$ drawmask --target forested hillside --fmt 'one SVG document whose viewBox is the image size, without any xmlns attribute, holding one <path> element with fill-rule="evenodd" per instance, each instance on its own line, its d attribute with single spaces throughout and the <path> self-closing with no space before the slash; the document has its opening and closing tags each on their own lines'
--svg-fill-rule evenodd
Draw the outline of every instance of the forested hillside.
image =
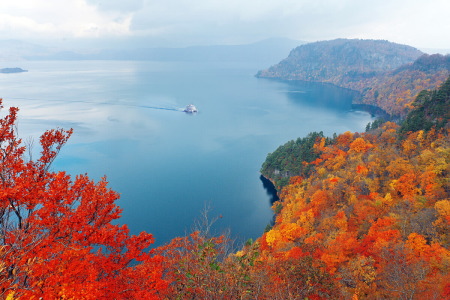
<svg viewBox="0 0 450 300">
<path fill-rule="evenodd" d="M 381 299 L 442 299 L 450 297 L 450 184 L 449 180 L 450 162 L 449 118 L 450 104 L 450 77 L 438 91 L 422 92 L 428 97 L 419 97 L 415 103 L 415 108 L 401 126 L 389 122 L 376 129 L 366 133 L 344 133 L 329 143 L 321 136 L 310 150 L 320 157 L 306 164 L 315 166 L 308 176 L 290 176 L 290 184 L 282 190 L 280 203 L 275 203 L 278 213 L 274 227 L 259 240 L 260 257 L 265 261 L 280 265 L 300 262 L 310 258 L 318 274 L 322 271 L 332 278 L 332 285 L 325 287 L 317 285 L 315 293 L 296 290 L 294 284 L 305 285 L 307 280 L 298 276 L 292 267 L 290 275 L 274 275 L 283 287 L 289 290 L 285 296 L 305 297 L 313 295 L 324 299 L 333 292 L 332 286 L 338 290 L 339 297 L 335 295 L 330 298 Z M 302 164 L 302 156 L 291 153 L 290 161 L 295 160 Z M 289 142 L 281 152 L 288 154 L 291 147 Z M 309 264 L 304 269 L 309 270 Z"/>
<path fill-rule="evenodd" d="M 450 75 L 450 56 L 434 55 L 427 55 L 412 47 L 379 40 L 354 40 L 338 39 L 338 40 L 318 42 L 303 45 L 294 49 L 286 59 L 266 70 L 258 72 L 257 77 L 278 78 L 289 80 L 296 80 L 326 82 L 361 92 L 359 103 L 375 105 L 383 109 L 391 115 L 404 116 L 411 110 L 411 104 L 422 89 L 436 89 Z"/>
<path fill-rule="evenodd" d="M 429 90 L 434 89 L 441 85 L 450 74 L 450 55 L 445 56 L 438 54 L 430 55 L 424 54 L 413 63 L 401 67 L 395 70 L 361 83 L 350 84 L 346 85 L 350 88 L 362 91 L 362 97 L 360 101 L 363 103 L 370 104 L 380 107 L 392 115 L 403 116 L 407 114 L 413 108 L 412 104 L 415 100 L 418 94 L 423 90 Z"/>
<path fill-rule="evenodd" d="M 292 50 L 288 57 L 278 64 L 267 69 L 259 72 L 257 76 L 266 77 L 276 77 L 285 79 L 289 79 L 335 83 L 339 85 L 346 82 L 369 78 L 386 71 L 391 71 L 407 63 L 411 63 L 424 53 L 412 47 L 381 40 L 337 39 L 336 40 L 316 42 L 302 45 Z"/>
<path fill-rule="evenodd" d="M 289 183 L 289 178 L 296 176 L 308 176 L 312 168 L 311 162 L 319 158 L 320 154 L 314 150 L 315 145 L 318 138 L 323 138 L 324 145 L 328 145 L 335 141 L 332 139 L 324 136 L 322 132 L 312 132 L 306 137 L 295 140 L 292 140 L 277 148 L 273 153 L 269 153 L 261 169 L 261 174 L 272 181 L 278 190 Z"/>
</svg>

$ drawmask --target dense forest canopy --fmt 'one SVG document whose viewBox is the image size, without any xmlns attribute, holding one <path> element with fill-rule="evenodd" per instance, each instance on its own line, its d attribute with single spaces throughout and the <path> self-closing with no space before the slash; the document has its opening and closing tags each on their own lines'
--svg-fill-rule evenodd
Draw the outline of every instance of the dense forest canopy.
<svg viewBox="0 0 450 300">
<path fill-rule="evenodd" d="M 310 163 L 319 157 L 319 153 L 313 150 L 318 138 L 322 138 L 325 144 L 330 144 L 332 140 L 324 137 L 323 132 L 312 132 L 307 135 L 307 137 L 292 140 L 281 146 L 276 150 L 268 155 L 262 166 L 261 171 L 262 175 L 274 182 L 278 189 L 284 186 L 289 182 L 289 178 L 295 176 L 307 176 L 312 168 Z"/>
<path fill-rule="evenodd" d="M 406 133 L 413 131 L 423 130 L 428 131 L 434 128 L 438 130 L 446 127 L 450 119 L 450 78 L 441 86 L 439 90 L 429 91 L 424 90 L 420 92 L 416 99 L 412 104 L 414 106 L 414 110 L 410 112 L 402 123 L 400 130 L 401 133 Z"/>
</svg>

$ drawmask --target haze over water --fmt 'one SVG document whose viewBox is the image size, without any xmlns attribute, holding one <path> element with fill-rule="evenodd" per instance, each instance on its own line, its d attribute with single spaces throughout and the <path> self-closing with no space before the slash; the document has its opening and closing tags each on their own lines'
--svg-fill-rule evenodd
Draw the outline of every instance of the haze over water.
<svg viewBox="0 0 450 300">
<path fill-rule="evenodd" d="M 119 204 L 123 209 L 123 215 L 119 222 L 128 224 L 133 234 L 144 230 L 155 234 L 156 244 L 168 242 L 173 237 L 186 234 L 206 203 L 212 207 L 212 215 L 221 215 L 216 230 L 230 228 L 233 237 L 242 240 L 259 236 L 272 218 L 270 198 L 260 179 L 259 170 L 267 154 L 289 140 L 304 136 L 312 131 L 322 131 L 327 135 L 349 131 L 362 131 L 371 119 L 369 114 L 349 110 L 354 93 L 331 86 L 318 84 L 294 83 L 255 78 L 254 73 L 270 65 L 258 63 L 234 63 L 95 61 L 34 62 L 24 61 L 18 65 L 30 72 L 17 74 L 0 74 L 0 94 L 6 106 L 18 106 L 20 110 L 19 135 L 25 140 L 31 135 L 37 144 L 38 137 L 44 130 L 58 127 L 74 129 L 74 134 L 53 166 L 54 170 L 65 170 L 71 174 L 87 173 L 95 181 L 106 174 L 111 188 L 121 193 Z M 189 103 L 195 104 L 200 111 L 194 116 L 180 112 Z"/>
</svg>

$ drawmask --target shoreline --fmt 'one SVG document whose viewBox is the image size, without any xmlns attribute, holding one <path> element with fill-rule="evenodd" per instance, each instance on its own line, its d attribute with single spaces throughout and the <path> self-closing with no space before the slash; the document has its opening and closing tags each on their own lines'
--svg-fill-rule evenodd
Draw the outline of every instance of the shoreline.
<svg viewBox="0 0 450 300">
<path fill-rule="evenodd" d="M 385 121 L 391 121 L 400 117 L 391 115 L 384 110 L 378 106 L 372 104 L 368 104 L 362 103 L 360 101 L 362 97 L 362 92 L 357 90 L 335 84 L 334 83 L 317 81 L 310 81 L 297 79 L 293 79 L 280 77 L 274 77 L 262 76 L 258 73 L 254 75 L 256 78 L 263 79 L 273 80 L 283 82 L 294 82 L 314 84 L 318 84 L 332 86 L 355 93 L 359 96 L 352 99 L 351 104 L 351 110 L 363 111 L 370 114 L 378 119 L 382 119 Z"/>
<path fill-rule="evenodd" d="M 352 103 L 351 106 L 351 110 L 359 111 L 363 111 L 369 113 L 372 117 L 376 117 L 378 119 L 382 119 L 386 121 L 391 121 L 389 120 L 395 119 L 395 116 L 392 116 L 386 112 L 386 111 L 379 107 L 374 105 L 369 104 L 357 103 Z"/>
</svg>

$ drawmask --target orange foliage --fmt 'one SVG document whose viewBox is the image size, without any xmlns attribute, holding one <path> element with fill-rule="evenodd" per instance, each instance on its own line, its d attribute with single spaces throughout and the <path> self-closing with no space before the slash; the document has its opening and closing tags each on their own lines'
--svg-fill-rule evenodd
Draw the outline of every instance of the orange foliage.
<svg viewBox="0 0 450 300">
<path fill-rule="evenodd" d="M 408 173 L 401 175 L 399 179 L 393 181 L 393 188 L 399 193 L 406 199 L 413 200 L 413 197 L 420 194 L 420 190 L 417 187 L 418 183 L 417 181 L 417 177 L 412 173 Z"/>
<path fill-rule="evenodd" d="M 301 176 L 294 176 L 290 178 L 290 185 L 294 185 L 301 184 L 303 180 L 303 177 Z"/>
<path fill-rule="evenodd" d="M 368 169 L 368 168 L 362 165 L 358 165 L 356 168 L 356 172 L 359 174 L 364 175 L 362 176 L 367 176 L 369 170 Z"/>
<path fill-rule="evenodd" d="M 353 152 L 359 153 L 360 152 L 366 152 L 369 148 L 373 147 L 373 145 L 369 143 L 367 143 L 364 139 L 359 137 L 360 138 L 356 138 L 350 145 L 350 150 Z"/>
<path fill-rule="evenodd" d="M 264 260 L 277 259 L 281 256 L 300 259 L 310 254 L 317 262 L 322 262 L 339 287 L 339 298 L 397 298 L 401 295 L 417 295 L 417 299 L 437 298 L 445 296 L 446 281 L 450 276 L 449 262 L 450 228 L 450 207 L 448 181 L 444 178 L 448 174 L 450 151 L 450 140 L 445 132 L 436 133 L 436 131 L 411 133 L 400 141 L 397 133 L 398 125 L 388 122 L 382 126 L 381 132 L 360 134 L 345 133 L 337 137 L 336 143 L 322 147 L 322 154 L 315 162 L 315 171 L 298 186 L 295 178 L 281 193 L 281 218 L 260 242 Z M 404 277 L 398 277 L 400 270 L 408 270 Z M 302 230 L 298 230 L 294 223 L 298 224 Z"/>
</svg>

